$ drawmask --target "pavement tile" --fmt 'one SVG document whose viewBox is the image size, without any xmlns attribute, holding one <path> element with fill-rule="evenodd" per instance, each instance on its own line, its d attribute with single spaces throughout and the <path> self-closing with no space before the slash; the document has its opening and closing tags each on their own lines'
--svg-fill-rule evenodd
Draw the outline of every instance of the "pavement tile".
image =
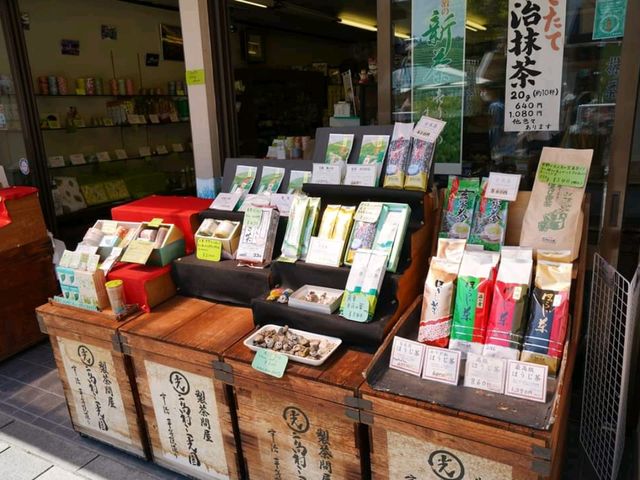
<svg viewBox="0 0 640 480">
<path fill-rule="evenodd" d="M 90 461 L 95 458 L 97 454 L 73 442 L 59 436 L 52 432 L 48 432 L 36 426 L 17 421 L 0 429 L 0 440 L 24 449 L 41 457 L 67 470 L 74 470 L 86 464 Z"/>
<path fill-rule="evenodd" d="M 65 405 L 65 400 L 58 396 L 46 392 L 42 392 L 37 396 L 23 408 L 27 412 L 37 416 L 44 416 L 48 413 L 57 408 Z"/>
<path fill-rule="evenodd" d="M 31 365 L 30 363 L 22 361 L 19 356 L 17 356 L 7 360 L 0 362 L 0 374 L 10 378 L 15 378 L 15 376 L 28 369 Z"/>
<path fill-rule="evenodd" d="M 39 345 L 25 352 L 20 356 L 21 360 L 25 361 L 49 368 L 55 367 L 55 362 L 52 350 L 50 347 L 46 348 L 41 348 Z"/>
<path fill-rule="evenodd" d="M 50 369 L 33 363 L 25 362 L 27 366 L 26 368 L 22 369 L 12 377 L 16 380 L 28 384 L 36 381 L 47 375 L 50 371 Z"/>
<path fill-rule="evenodd" d="M 15 420 L 11 416 L 3 413 L 0 413 L 0 428 L 1 428 Z"/>
<path fill-rule="evenodd" d="M 3 402 L 0 402 L 0 413 L 2 413 L 6 415 L 11 415 L 16 409 L 16 407 L 7 404 Z"/>
<path fill-rule="evenodd" d="M 18 408 L 22 408 L 35 399 L 38 395 L 42 393 L 41 391 L 35 388 L 28 385 L 22 385 L 14 394 L 4 400 L 8 404 Z"/>
<path fill-rule="evenodd" d="M 63 388 L 62 383 L 59 377 L 57 369 L 55 369 L 50 371 L 46 374 L 30 384 L 30 385 L 59 396 L 64 396 Z"/>
<path fill-rule="evenodd" d="M 77 471 L 78 474 L 85 476 L 91 479 L 126 480 L 133 478 L 137 480 L 156 480 L 156 477 L 141 471 L 133 469 L 129 466 L 107 457 L 101 455 Z"/>
<path fill-rule="evenodd" d="M 43 473 L 34 480 L 83 480 L 84 477 L 81 477 L 69 471 L 64 470 L 56 466 L 54 466 Z M 133 475 L 130 479 L 134 479 Z"/>
<path fill-rule="evenodd" d="M 58 425 L 57 424 L 45 419 L 41 417 L 36 417 L 31 423 L 50 432 L 54 432 L 52 431 L 58 427 Z"/>
<path fill-rule="evenodd" d="M 52 422 L 66 426 L 71 428 L 71 422 L 69 412 L 65 402 L 63 400 L 63 403 L 55 408 L 46 413 L 43 417 L 48 420 Z"/>
<path fill-rule="evenodd" d="M 22 410 L 20 409 L 16 409 L 12 414 L 11 412 L 11 416 L 26 423 L 31 423 L 35 421 L 38 417 Z"/>
<path fill-rule="evenodd" d="M 6 378 L 4 382 L 0 386 L 0 398 L 4 401 L 16 393 L 24 387 L 24 384 L 14 380 Z"/>
<path fill-rule="evenodd" d="M 2 472 L 2 478 L 14 480 L 31 480 L 49 469 L 52 465 L 52 463 L 33 454 L 19 448 L 13 446 L 0 453 L 0 472 Z"/>
</svg>

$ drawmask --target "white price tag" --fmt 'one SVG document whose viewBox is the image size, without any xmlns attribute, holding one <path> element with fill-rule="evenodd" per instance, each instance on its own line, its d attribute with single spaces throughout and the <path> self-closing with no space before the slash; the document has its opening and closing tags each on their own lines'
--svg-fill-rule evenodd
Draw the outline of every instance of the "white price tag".
<svg viewBox="0 0 640 480">
<path fill-rule="evenodd" d="M 78 153 L 76 154 L 71 154 L 69 157 L 70 161 L 72 165 L 81 165 L 86 163 L 85 157 L 82 153 Z"/>
<path fill-rule="evenodd" d="M 487 357 L 469 352 L 467 356 L 464 382 L 464 386 L 493 392 L 503 394 L 505 389 L 506 359 Z"/>
<path fill-rule="evenodd" d="M 544 403 L 546 400 L 548 366 L 512 360 L 508 360 L 506 387 L 506 395 Z"/>
<path fill-rule="evenodd" d="M 64 156 L 50 156 L 52 157 L 48 157 L 48 162 L 50 167 L 64 167 L 65 165 Z"/>
<path fill-rule="evenodd" d="M 422 370 L 423 361 L 425 353 L 425 345 L 420 343 L 396 336 L 393 340 L 390 362 L 389 367 L 393 369 L 399 370 L 419 377 Z"/>
<path fill-rule="evenodd" d="M 362 186 L 366 186 L 375 187 L 378 179 L 378 166 L 374 164 L 370 165 L 352 164 L 346 164 L 346 174 L 344 182 L 345 185 Z"/>
<path fill-rule="evenodd" d="M 151 148 L 148 146 L 144 146 L 139 148 L 139 155 L 142 157 L 150 156 L 152 155 Z"/>
<path fill-rule="evenodd" d="M 342 166 L 338 164 L 313 163 L 312 178 L 311 183 L 322 184 L 329 184 L 338 185 L 341 183 L 342 175 Z"/>
<path fill-rule="evenodd" d="M 412 133 L 412 137 L 432 143 L 436 141 L 446 124 L 444 121 L 432 118 L 423 115 L 415 126 Z"/>
<path fill-rule="evenodd" d="M 172 143 L 172 148 L 173 152 L 184 152 L 184 146 L 180 143 L 174 143 L 173 145 Z"/>
<path fill-rule="evenodd" d="M 161 123 L 160 122 L 160 120 L 157 114 L 150 114 L 148 115 L 150 123 L 155 124 Z"/>
<path fill-rule="evenodd" d="M 116 149 L 115 152 L 116 158 L 121 160 L 129 158 L 127 153 L 126 150 L 122 149 Z"/>
<path fill-rule="evenodd" d="M 171 122 L 176 123 L 180 121 L 178 116 L 177 113 L 171 113 L 169 117 Z"/>
<path fill-rule="evenodd" d="M 229 211 L 233 211 L 241 198 L 242 198 L 242 190 L 234 193 L 219 193 L 216 197 L 212 203 L 209 208 L 219 210 Z"/>
<path fill-rule="evenodd" d="M 521 176 L 520 174 L 510 174 L 494 172 L 490 172 L 488 183 L 486 188 L 485 197 L 487 198 L 510 201 L 515 201 L 518 193 Z"/>
<path fill-rule="evenodd" d="M 167 147 L 164 145 L 157 145 L 156 149 L 156 153 L 160 155 L 168 154 L 169 153 Z"/>
<path fill-rule="evenodd" d="M 249 207 L 261 207 L 270 206 L 271 202 L 269 195 L 261 194 L 247 194 L 244 199 L 238 211 L 242 212 L 246 212 Z"/>
<path fill-rule="evenodd" d="M 96 156 L 99 162 L 107 162 L 111 161 L 111 158 L 109 152 L 105 151 L 101 152 L 97 152 L 96 155 Z"/>
<path fill-rule="evenodd" d="M 281 216 L 289 216 L 289 214 L 294 195 L 290 194 L 282 194 L 276 193 L 271 195 L 271 205 L 277 207 L 279 212 Z"/>
<path fill-rule="evenodd" d="M 376 223 L 378 220 L 383 207 L 383 204 L 379 202 L 361 202 L 356 212 L 355 217 L 355 221 L 361 221 L 367 223 Z"/>
<path fill-rule="evenodd" d="M 344 241 L 339 239 L 324 239 L 316 237 L 311 237 L 309 248 L 306 259 L 307 263 L 317 264 L 326 266 L 339 267 L 341 263 L 344 244 Z"/>
<path fill-rule="evenodd" d="M 425 379 L 455 385 L 459 384 L 458 383 L 461 355 L 460 351 L 441 348 L 431 346 L 427 346 L 424 362 L 424 367 L 422 373 L 422 378 Z"/>
</svg>

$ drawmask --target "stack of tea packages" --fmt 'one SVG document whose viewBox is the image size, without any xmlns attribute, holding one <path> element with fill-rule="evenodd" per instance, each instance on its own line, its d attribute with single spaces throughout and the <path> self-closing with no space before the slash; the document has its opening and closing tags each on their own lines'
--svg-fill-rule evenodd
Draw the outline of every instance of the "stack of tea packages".
<svg viewBox="0 0 640 480">
<path fill-rule="evenodd" d="M 431 259 L 425 287 L 417 340 L 426 346 L 423 358 L 422 378 L 437 380 L 438 359 L 443 356 L 458 367 L 446 376 L 447 382 L 457 385 L 459 362 L 466 359 L 464 385 L 542 402 L 546 401 L 546 376 L 559 373 L 570 321 L 569 308 L 573 261 L 577 258 L 581 238 L 583 217 L 581 207 L 593 151 L 545 148 L 542 153 L 534 185 L 524 216 L 519 246 L 505 246 L 509 201 L 491 197 L 486 179 L 450 177 L 446 194 L 436 256 Z"/>
</svg>

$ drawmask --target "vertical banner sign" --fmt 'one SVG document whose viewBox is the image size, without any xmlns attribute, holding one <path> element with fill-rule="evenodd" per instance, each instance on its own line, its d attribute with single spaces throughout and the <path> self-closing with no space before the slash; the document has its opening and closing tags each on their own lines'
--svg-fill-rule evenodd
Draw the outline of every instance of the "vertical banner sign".
<svg viewBox="0 0 640 480">
<path fill-rule="evenodd" d="M 424 0 L 412 3 L 412 30 L 414 39 L 412 75 L 412 109 L 414 113 L 413 121 L 418 121 L 423 115 L 446 121 L 446 125 L 438 142 L 435 154 L 435 172 L 439 174 L 461 174 L 462 136 L 462 127 L 465 75 L 464 66 L 466 0 Z"/>
<path fill-rule="evenodd" d="M 69 387 L 72 394 L 75 411 L 74 422 L 87 429 L 92 430 L 99 434 L 130 444 L 131 440 L 123 403 L 117 380 L 111 352 L 106 349 L 58 337 L 58 343 Z"/>
<path fill-rule="evenodd" d="M 566 0 L 509 0 L 508 33 L 505 108 L 505 131 L 521 132 L 526 131 L 559 131 L 559 122 L 566 15 Z"/>
<path fill-rule="evenodd" d="M 145 367 L 163 455 L 167 461 L 188 468 L 193 476 L 202 479 L 228 480 L 229 477 L 218 414 L 215 393 L 212 379 L 145 360 Z"/>
</svg>

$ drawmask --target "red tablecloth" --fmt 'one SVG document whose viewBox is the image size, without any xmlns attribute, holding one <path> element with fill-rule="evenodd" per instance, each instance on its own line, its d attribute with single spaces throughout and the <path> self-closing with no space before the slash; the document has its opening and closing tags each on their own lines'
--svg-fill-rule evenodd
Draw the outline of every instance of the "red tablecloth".
<svg viewBox="0 0 640 480">
<path fill-rule="evenodd" d="M 12 222 L 11 218 L 6 205 L 6 201 L 19 199 L 26 196 L 38 193 L 38 188 L 27 186 L 14 186 L 12 187 L 4 188 L 0 189 L 0 228 L 4 227 Z"/>
<path fill-rule="evenodd" d="M 162 218 L 165 223 L 175 224 L 182 232 L 185 238 L 186 254 L 192 253 L 195 249 L 194 236 L 195 232 L 192 224 L 192 217 L 209 207 L 211 200 L 184 196 L 166 196 L 152 195 L 112 209 L 112 219 L 120 221 L 141 222 L 148 221 L 154 218 Z M 193 222 L 197 226 L 198 222 Z"/>
<path fill-rule="evenodd" d="M 145 287 L 146 283 L 163 275 L 170 274 L 171 270 L 171 265 L 159 267 L 122 263 L 120 263 L 107 274 L 107 280 L 122 280 L 124 284 L 125 295 L 127 304 L 139 304 L 143 311 L 149 312 L 151 307 Z"/>
</svg>

